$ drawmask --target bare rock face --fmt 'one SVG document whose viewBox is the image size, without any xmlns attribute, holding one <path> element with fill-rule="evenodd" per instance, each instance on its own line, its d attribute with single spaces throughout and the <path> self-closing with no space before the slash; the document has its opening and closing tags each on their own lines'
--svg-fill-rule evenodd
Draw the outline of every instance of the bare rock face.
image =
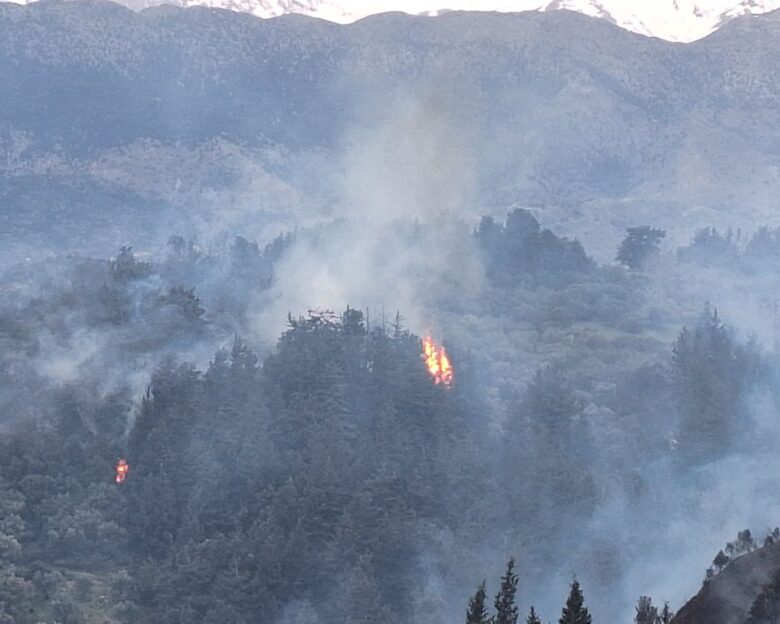
<svg viewBox="0 0 780 624">
<path fill-rule="evenodd" d="M 701 590 L 681 609 L 673 620 L 673 624 L 744 624 L 747 619 L 752 603 L 772 576 L 780 567 L 780 544 L 776 543 L 737 558 L 712 579 L 705 582 Z"/>
</svg>

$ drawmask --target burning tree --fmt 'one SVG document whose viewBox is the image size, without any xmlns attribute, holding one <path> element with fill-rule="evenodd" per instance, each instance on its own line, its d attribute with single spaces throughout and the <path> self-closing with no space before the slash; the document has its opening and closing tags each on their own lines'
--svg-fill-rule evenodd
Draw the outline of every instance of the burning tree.
<svg viewBox="0 0 780 624">
<path fill-rule="evenodd" d="M 436 384 L 440 384 L 448 386 L 452 385 L 454 372 L 452 366 L 444 348 L 436 344 L 431 337 L 427 337 L 422 340 L 422 357 L 425 362 L 426 368 Z"/>
<path fill-rule="evenodd" d="M 117 484 L 121 484 L 126 478 L 129 471 L 129 465 L 125 459 L 119 459 L 116 465 L 115 470 L 116 473 L 115 480 Z"/>
</svg>

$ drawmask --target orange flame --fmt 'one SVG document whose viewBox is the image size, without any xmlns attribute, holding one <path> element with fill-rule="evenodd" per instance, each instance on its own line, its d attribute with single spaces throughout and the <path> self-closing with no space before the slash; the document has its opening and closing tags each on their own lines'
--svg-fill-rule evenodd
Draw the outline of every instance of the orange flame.
<svg viewBox="0 0 780 624">
<path fill-rule="evenodd" d="M 129 471 L 129 465 L 125 459 L 119 459 L 116 465 L 115 472 L 116 470 L 116 475 L 115 479 L 117 484 L 121 484 L 125 479 Z"/>
<path fill-rule="evenodd" d="M 422 340 L 422 356 L 429 373 L 432 377 L 435 383 L 449 386 L 452 384 L 454 371 L 444 348 L 436 344 L 431 337 L 427 337 Z"/>
</svg>

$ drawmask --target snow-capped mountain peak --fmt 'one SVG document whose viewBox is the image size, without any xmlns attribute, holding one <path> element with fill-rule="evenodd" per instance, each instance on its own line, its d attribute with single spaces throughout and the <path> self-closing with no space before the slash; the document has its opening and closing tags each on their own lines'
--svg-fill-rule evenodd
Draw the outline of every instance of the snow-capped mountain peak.
<svg viewBox="0 0 780 624">
<path fill-rule="evenodd" d="M 780 8 L 780 0 L 594 0 L 555 0 L 539 10 L 567 9 L 595 17 L 605 18 L 626 29 L 649 36 L 654 36 L 673 41 L 693 41 L 706 36 L 731 19 L 748 14 L 760 14 Z"/>
<path fill-rule="evenodd" d="M 688 42 L 703 38 L 730 20 L 748 14 L 758 14 L 780 9 L 780 0 L 116 0 L 135 9 L 161 4 L 174 4 L 180 6 L 206 6 L 250 13 L 265 19 L 291 13 L 305 15 L 340 23 L 350 23 L 370 15 L 392 11 L 398 11 L 419 15 L 436 15 L 449 11 L 475 11 L 510 12 L 568 10 L 599 18 L 606 19 L 627 30 L 672 41 Z M 28 0 L 14 0 L 23 3 Z"/>
</svg>

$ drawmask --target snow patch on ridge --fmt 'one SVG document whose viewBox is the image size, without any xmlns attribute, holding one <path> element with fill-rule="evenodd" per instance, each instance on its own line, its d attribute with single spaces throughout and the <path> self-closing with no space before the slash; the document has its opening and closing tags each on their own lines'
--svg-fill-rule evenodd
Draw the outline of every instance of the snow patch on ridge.
<svg viewBox="0 0 780 624">
<path fill-rule="evenodd" d="M 339 23 L 350 23 L 371 15 L 393 11 L 399 11 L 415 15 L 435 16 L 450 11 L 512 12 L 568 10 L 609 21 L 625 29 L 644 35 L 680 42 L 691 42 L 705 37 L 732 19 L 748 14 L 759 14 L 780 9 L 780 0 L 458 0 L 117 0 L 136 10 L 160 4 L 173 4 L 179 6 L 204 6 L 249 13 L 265 19 L 291 13 L 305 15 Z M 10 0 L 24 4 L 28 0 Z"/>
</svg>

